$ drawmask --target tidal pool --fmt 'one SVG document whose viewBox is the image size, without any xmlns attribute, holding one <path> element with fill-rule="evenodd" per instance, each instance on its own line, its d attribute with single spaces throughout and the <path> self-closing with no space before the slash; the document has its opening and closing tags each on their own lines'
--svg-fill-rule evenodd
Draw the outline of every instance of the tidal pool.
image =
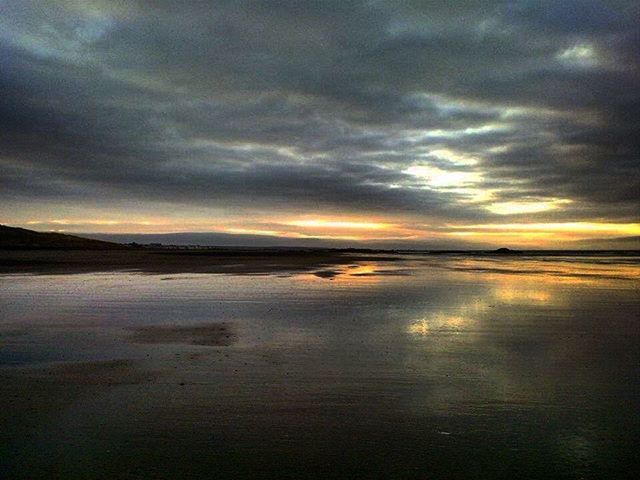
<svg viewBox="0 0 640 480">
<path fill-rule="evenodd" d="M 452 255 L 448 256 L 406 256 L 396 262 L 361 262 L 308 273 L 277 275 L 94 273 L 67 275 L 6 275 L 0 277 L 0 473 L 2 479 L 359 478 L 472 479 L 639 478 L 635 460 L 640 424 L 640 258 L 631 256 L 480 257 Z"/>
</svg>

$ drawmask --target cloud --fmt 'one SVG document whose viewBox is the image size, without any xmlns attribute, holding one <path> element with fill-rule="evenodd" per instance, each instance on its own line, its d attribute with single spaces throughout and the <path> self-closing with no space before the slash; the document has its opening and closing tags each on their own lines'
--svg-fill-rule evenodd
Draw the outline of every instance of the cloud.
<svg viewBox="0 0 640 480">
<path fill-rule="evenodd" d="M 606 219 L 613 222 L 636 222 L 640 194 L 639 95 L 637 85 L 640 69 L 635 2 L 576 0 L 566 2 L 432 1 L 388 2 L 193 2 L 185 5 L 167 1 L 114 3 L 96 0 L 36 2 L 5 0 L 0 25 L 0 175 L 1 215 L 24 223 L 36 203 L 114 213 L 125 203 L 143 213 L 173 209 L 199 216 L 204 211 L 240 215 L 247 212 L 293 214 L 333 213 L 398 218 L 406 222 L 482 224 L 501 220 L 507 204 L 510 218 L 575 222 Z"/>
</svg>

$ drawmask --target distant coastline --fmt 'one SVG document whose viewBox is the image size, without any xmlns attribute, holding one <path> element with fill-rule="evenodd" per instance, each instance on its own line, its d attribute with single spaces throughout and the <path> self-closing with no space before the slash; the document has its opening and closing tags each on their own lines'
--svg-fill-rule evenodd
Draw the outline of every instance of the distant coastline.
<svg viewBox="0 0 640 480">
<path fill-rule="evenodd" d="M 0 231 L 0 274 L 55 274 L 124 271 L 134 271 L 148 273 L 204 273 L 263 274 L 320 272 L 319 276 L 332 278 L 327 272 L 359 262 L 393 262 L 414 256 L 458 255 L 465 256 L 585 256 L 609 254 L 619 256 L 640 256 L 640 251 L 533 250 L 523 251 L 504 248 L 489 250 L 443 250 L 287 247 L 250 247 L 144 244 L 120 244 L 56 233 L 36 232 L 24 229 L 1 226 Z"/>
</svg>

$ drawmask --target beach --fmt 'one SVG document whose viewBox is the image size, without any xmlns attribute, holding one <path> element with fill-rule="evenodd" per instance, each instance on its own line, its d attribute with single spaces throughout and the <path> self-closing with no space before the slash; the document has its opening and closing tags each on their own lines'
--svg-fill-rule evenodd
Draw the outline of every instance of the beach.
<svg viewBox="0 0 640 480">
<path fill-rule="evenodd" d="M 258 260 L 203 262 L 202 258 L 178 269 L 168 259 L 146 269 L 109 251 L 108 268 L 44 268 L 0 275 L 0 383 L 0 470 L 5 478 L 403 478 L 634 478 L 638 396 L 640 257 L 632 255 L 530 256 L 343 254 L 281 259 L 258 255 Z M 77 266 L 85 253 L 74 253 Z"/>
</svg>

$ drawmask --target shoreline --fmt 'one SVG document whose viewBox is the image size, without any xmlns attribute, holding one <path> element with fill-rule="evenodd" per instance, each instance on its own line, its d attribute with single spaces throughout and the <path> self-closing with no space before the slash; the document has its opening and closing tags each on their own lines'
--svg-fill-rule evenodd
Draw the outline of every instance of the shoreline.
<svg viewBox="0 0 640 480">
<path fill-rule="evenodd" d="M 141 248 L 131 248 L 102 250 L 80 249 L 0 249 L 0 275 L 23 274 L 68 274 L 127 271 L 152 274 L 188 273 L 223 274 L 265 274 L 322 273 L 337 268 L 367 262 L 394 263 L 417 258 L 449 257 L 506 259 L 515 260 L 545 257 L 614 257 L 640 261 L 640 251 L 510 251 L 506 253 L 495 251 L 426 251 L 392 250 L 337 249 L 239 248 L 228 247 L 187 249 L 177 248 Z"/>
<path fill-rule="evenodd" d="M 369 261 L 384 262 L 393 262 L 401 260 L 401 256 L 323 251 L 264 251 L 178 250 L 157 249 L 106 250 L 0 250 L 0 274 L 61 274 L 128 271 L 153 274 L 186 273 L 274 274 L 283 273 L 311 273 L 315 271 Z"/>
</svg>

